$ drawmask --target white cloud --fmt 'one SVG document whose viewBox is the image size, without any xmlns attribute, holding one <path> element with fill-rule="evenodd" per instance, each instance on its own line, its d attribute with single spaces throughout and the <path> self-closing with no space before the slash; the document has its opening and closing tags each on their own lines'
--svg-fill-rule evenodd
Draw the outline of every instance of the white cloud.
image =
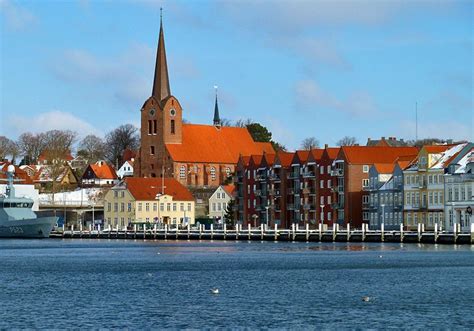
<svg viewBox="0 0 474 331">
<path fill-rule="evenodd" d="M 295 85 L 296 100 L 297 104 L 302 107 L 307 108 L 319 107 L 328 110 L 334 110 L 346 113 L 353 116 L 362 117 L 371 115 L 377 112 L 377 108 L 373 99 L 370 94 L 365 91 L 353 91 L 345 98 L 338 98 L 329 92 L 322 89 L 315 81 L 309 80 L 301 80 Z"/>
<path fill-rule="evenodd" d="M 17 31 L 26 29 L 36 24 L 37 22 L 37 17 L 33 13 L 21 6 L 12 1 L 8 0 L 0 0 L 0 12 L 4 18 L 6 23 L 7 27 L 13 30 Z"/>
<path fill-rule="evenodd" d="M 11 115 L 7 121 L 9 124 L 9 130 L 12 131 L 12 135 L 16 136 L 26 132 L 42 132 L 55 129 L 60 130 L 71 130 L 77 132 L 81 138 L 89 134 L 94 134 L 99 136 L 103 136 L 103 132 L 102 132 L 89 123 L 81 119 L 70 113 L 57 110 L 40 113 L 33 117 L 28 117 L 16 115 Z"/>
</svg>

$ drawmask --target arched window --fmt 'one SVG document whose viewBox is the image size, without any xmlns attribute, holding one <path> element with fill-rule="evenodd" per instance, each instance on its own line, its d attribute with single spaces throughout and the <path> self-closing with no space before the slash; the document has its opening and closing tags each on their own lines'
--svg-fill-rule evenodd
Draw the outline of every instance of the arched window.
<svg viewBox="0 0 474 331">
<path fill-rule="evenodd" d="M 230 172 L 231 172 L 229 167 L 226 167 L 225 170 L 226 176 L 229 177 L 230 176 Z"/>
<path fill-rule="evenodd" d="M 211 179 L 214 180 L 216 179 L 216 172 L 214 167 L 211 167 L 210 170 Z"/>
<path fill-rule="evenodd" d="M 185 179 L 186 177 L 186 167 L 185 165 L 181 165 L 179 171 L 180 177 L 181 179 Z"/>
</svg>

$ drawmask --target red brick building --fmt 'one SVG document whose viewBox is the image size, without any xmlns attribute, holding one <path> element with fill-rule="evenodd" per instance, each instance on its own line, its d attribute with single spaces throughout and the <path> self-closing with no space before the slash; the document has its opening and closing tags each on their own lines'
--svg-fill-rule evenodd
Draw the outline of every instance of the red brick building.
<svg viewBox="0 0 474 331">
<path fill-rule="evenodd" d="M 141 145 L 136 162 L 136 176 L 143 177 L 173 177 L 184 185 L 198 188 L 215 187 L 219 186 L 234 172 L 240 155 L 247 155 L 269 153 L 275 153 L 270 143 L 260 143 L 254 141 L 246 128 L 228 127 L 222 127 L 220 123 L 217 96 L 214 111 L 213 125 L 184 124 L 182 120 L 183 111 L 178 99 L 171 94 L 164 41 L 163 27 L 160 23 L 160 29 L 152 94 L 145 102 L 141 109 Z"/>
</svg>

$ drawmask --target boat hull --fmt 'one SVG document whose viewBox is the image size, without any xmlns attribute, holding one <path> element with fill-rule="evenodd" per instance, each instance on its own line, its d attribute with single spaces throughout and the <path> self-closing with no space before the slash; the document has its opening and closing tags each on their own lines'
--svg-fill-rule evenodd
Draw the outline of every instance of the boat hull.
<svg viewBox="0 0 474 331">
<path fill-rule="evenodd" d="M 48 238 L 53 228 L 57 222 L 58 217 L 39 217 L 41 218 L 7 221 L 1 222 L 0 227 L 0 238 Z"/>
</svg>

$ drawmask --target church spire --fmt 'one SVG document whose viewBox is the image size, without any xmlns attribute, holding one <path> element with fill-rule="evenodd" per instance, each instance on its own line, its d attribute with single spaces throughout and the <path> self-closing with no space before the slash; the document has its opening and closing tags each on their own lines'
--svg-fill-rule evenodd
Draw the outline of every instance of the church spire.
<svg viewBox="0 0 474 331">
<path fill-rule="evenodd" d="M 215 107 L 214 112 L 213 125 L 217 127 L 220 127 L 221 125 L 221 121 L 219 115 L 218 103 L 217 96 L 217 86 L 214 86 L 215 90 Z"/>
<path fill-rule="evenodd" d="M 160 8 L 160 26 L 159 39 L 158 43 L 156 61 L 152 96 L 156 98 L 160 102 L 167 97 L 171 95 L 166 57 L 163 28 L 162 19 L 162 8 Z"/>
</svg>

